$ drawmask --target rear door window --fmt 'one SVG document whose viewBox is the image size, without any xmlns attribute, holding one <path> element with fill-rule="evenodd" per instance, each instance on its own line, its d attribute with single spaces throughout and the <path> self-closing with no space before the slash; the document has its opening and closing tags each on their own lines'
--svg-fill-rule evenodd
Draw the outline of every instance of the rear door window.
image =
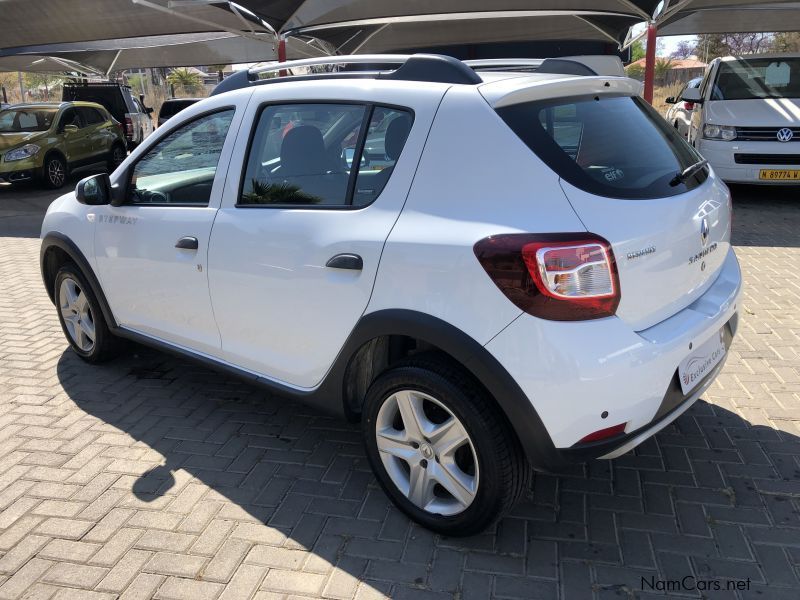
<svg viewBox="0 0 800 600">
<path fill-rule="evenodd" d="M 261 111 L 250 148 L 238 206 L 254 206 L 363 207 L 375 200 L 386 184 L 409 133 L 412 120 L 410 112 L 400 109 L 358 104 L 306 103 L 267 106 Z"/>
<path fill-rule="evenodd" d="M 678 181 L 675 176 L 702 159 L 657 112 L 639 98 L 594 96 L 523 103 L 498 109 L 498 113 L 517 135 L 552 169 L 567 182 L 593 194 L 623 198 L 655 198 L 675 195 L 697 187 L 707 178 L 708 169 L 701 169 L 684 181 Z"/>
</svg>

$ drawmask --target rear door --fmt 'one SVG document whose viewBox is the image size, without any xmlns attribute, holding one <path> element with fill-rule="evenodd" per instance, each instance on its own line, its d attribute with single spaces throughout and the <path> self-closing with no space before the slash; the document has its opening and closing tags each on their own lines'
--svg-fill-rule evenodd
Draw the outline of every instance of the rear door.
<svg viewBox="0 0 800 600">
<path fill-rule="evenodd" d="M 225 359 L 252 372 L 301 388 L 312 388 L 320 382 L 366 308 L 375 279 L 383 245 L 403 205 L 444 87 L 421 84 L 417 91 L 391 81 L 379 86 L 372 82 L 337 81 L 313 84 L 302 94 L 297 86 L 266 86 L 256 89 L 245 119 L 256 127 L 248 147 L 237 148 L 232 164 L 245 165 L 230 171 L 223 204 L 215 220 L 209 254 L 209 282 Z M 371 153 L 362 159 L 365 142 L 370 139 Z"/>
<path fill-rule="evenodd" d="M 91 139 L 89 130 L 85 126 L 85 124 L 78 110 L 74 107 L 70 106 L 64 110 L 59 118 L 58 131 L 63 138 L 63 146 L 67 161 L 71 165 L 80 165 L 91 158 Z M 67 125 L 75 126 L 78 130 L 66 129 Z"/>
<path fill-rule="evenodd" d="M 708 168 L 698 168 L 694 174 L 680 178 L 680 173 L 702 159 L 653 109 L 638 98 L 623 96 L 591 96 L 526 103 L 500 109 L 501 116 L 560 177 L 563 190 L 586 229 L 607 239 L 612 245 L 620 277 L 621 300 L 616 314 L 638 331 L 652 326 L 684 308 L 705 292 L 715 279 L 730 249 L 730 199 L 726 185 L 708 176 Z"/>
</svg>

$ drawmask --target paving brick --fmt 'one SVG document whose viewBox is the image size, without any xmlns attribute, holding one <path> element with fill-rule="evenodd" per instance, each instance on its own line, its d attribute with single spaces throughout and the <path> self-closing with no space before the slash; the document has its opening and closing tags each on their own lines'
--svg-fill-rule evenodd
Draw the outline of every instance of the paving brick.
<svg viewBox="0 0 800 600">
<path fill-rule="evenodd" d="M 795 275 L 800 266 L 794 203 L 762 189 L 750 200 L 734 189 L 737 216 L 733 234 L 745 280 L 738 335 L 721 376 L 686 414 L 635 451 L 616 460 L 573 468 L 560 475 L 536 475 L 533 487 L 507 520 L 473 538 L 445 538 L 421 529 L 391 505 L 369 472 L 357 428 L 184 361 L 139 347 L 98 369 L 84 363 L 66 349 L 56 314 L 40 283 L 37 240 L 4 236 L 0 219 L 0 277 L 12 282 L 0 300 L 0 598 L 105 597 L 286 600 L 290 596 L 336 598 L 478 598 L 553 597 L 603 600 L 627 594 L 649 600 L 658 596 L 633 587 L 642 574 L 678 579 L 686 575 L 726 578 L 751 576 L 753 583 L 740 598 L 795 598 L 800 557 L 800 479 L 800 294 Z M 9 191 L 0 190 L 5 211 Z"/>
</svg>

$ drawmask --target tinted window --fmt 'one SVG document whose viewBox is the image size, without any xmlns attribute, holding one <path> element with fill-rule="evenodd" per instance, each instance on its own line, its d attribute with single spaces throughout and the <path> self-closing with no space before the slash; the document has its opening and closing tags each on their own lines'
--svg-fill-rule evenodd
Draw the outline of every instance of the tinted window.
<svg viewBox="0 0 800 600">
<path fill-rule="evenodd" d="M 78 111 L 83 119 L 85 125 L 92 125 L 102 123 L 107 119 L 96 109 L 87 107 L 78 107 Z"/>
<path fill-rule="evenodd" d="M 736 60 L 720 62 L 710 100 L 731 100 L 773 98 L 800 98 L 800 58 L 783 58 L 779 59 L 763 58 L 741 58 Z"/>
<path fill-rule="evenodd" d="M 698 186 L 707 178 L 707 169 L 702 169 L 682 183 L 675 180 L 676 175 L 702 159 L 655 110 L 639 98 L 623 97 L 590 97 L 577 99 L 524 103 L 499 109 L 498 113 L 523 141 L 561 177 L 573 185 L 594 194 L 624 198 L 652 198 L 676 195 Z"/>
<path fill-rule="evenodd" d="M 208 205 L 218 162 L 234 111 L 227 110 L 202 117 L 172 132 L 150 149 L 136 164 L 133 169 L 129 194 L 130 201 L 139 204 L 177 204 Z"/>
<path fill-rule="evenodd" d="M 168 100 L 163 103 L 159 113 L 159 118 L 163 120 L 171 117 L 196 102 L 196 100 Z"/>
<path fill-rule="evenodd" d="M 312 104 L 291 104 L 265 107 L 261 112 L 249 154 L 239 204 L 251 205 L 348 205 L 348 188 L 353 154 L 347 152 L 358 146 L 367 108 L 361 105 Z"/>
</svg>

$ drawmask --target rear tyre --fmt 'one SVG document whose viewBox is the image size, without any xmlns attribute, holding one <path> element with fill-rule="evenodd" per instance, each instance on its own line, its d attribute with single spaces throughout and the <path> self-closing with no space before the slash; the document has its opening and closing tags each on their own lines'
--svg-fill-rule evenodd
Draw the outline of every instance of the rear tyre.
<svg viewBox="0 0 800 600">
<path fill-rule="evenodd" d="M 43 167 L 43 184 L 49 189 L 59 189 L 65 184 L 67 177 L 67 165 L 64 159 L 59 154 L 52 154 L 46 157 Z"/>
<path fill-rule="evenodd" d="M 84 360 L 90 363 L 99 363 L 110 359 L 118 354 L 122 346 L 121 341 L 110 333 L 95 294 L 78 268 L 71 263 L 67 263 L 57 273 L 54 284 L 56 306 L 61 327 L 72 349 Z"/>
<path fill-rule="evenodd" d="M 495 404 L 472 378 L 459 367 L 434 355 L 410 359 L 386 371 L 373 382 L 365 400 L 362 424 L 368 459 L 383 489 L 398 507 L 411 518 L 431 530 L 450 536 L 466 536 L 480 532 L 502 517 L 514 504 L 528 485 L 530 472 L 515 434 Z"/>
<path fill-rule="evenodd" d="M 112 147 L 108 157 L 107 166 L 109 172 L 112 172 L 126 159 L 127 153 L 125 146 L 120 143 L 115 143 Z"/>
</svg>

